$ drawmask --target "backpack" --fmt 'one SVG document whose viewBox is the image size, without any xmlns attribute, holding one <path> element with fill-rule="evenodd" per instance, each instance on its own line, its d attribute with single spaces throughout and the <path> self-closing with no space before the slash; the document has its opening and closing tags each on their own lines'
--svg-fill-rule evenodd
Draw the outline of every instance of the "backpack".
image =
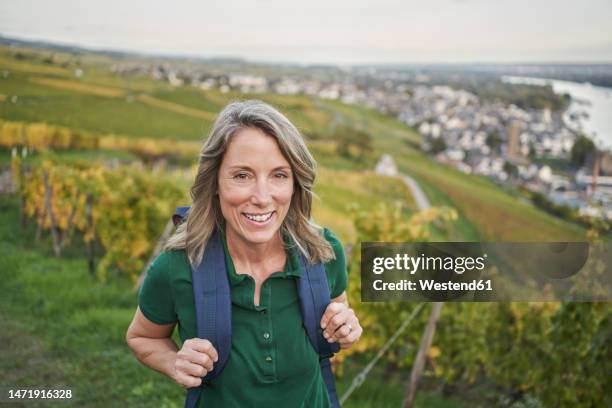
<svg viewBox="0 0 612 408">
<path fill-rule="evenodd" d="M 202 385 L 188 389 L 184 408 L 195 408 L 202 389 L 220 374 L 229 358 L 231 347 L 231 300 L 223 247 L 219 231 L 214 231 L 207 243 L 203 259 L 197 267 L 192 269 L 192 280 L 196 310 L 197 336 L 202 339 L 208 339 L 217 350 L 219 358 L 212 371 L 202 378 Z M 297 290 L 304 327 L 310 342 L 319 355 L 321 372 L 333 407 L 340 408 L 335 386 L 335 382 L 331 368 L 330 358 L 339 351 L 339 344 L 329 343 L 323 336 L 323 331 L 320 327 L 320 321 L 328 305 L 331 301 L 327 278 L 323 264 L 312 264 L 300 253 L 300 261 L 302 268 L 302 276 L 296 280 Z M 172 217 L 175 227 L 184 221 L 190 207 L 178 207 Z"/>
</svg>

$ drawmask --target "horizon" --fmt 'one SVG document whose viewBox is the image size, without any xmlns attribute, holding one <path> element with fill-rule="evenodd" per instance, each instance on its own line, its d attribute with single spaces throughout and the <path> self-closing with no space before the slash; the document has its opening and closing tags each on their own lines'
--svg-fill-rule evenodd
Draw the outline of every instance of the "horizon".
<svg viewBox="0 0 612 408">
<path fill-rule="evenodd" d="M 23 47 L 58 48 L 68 48 L 95 54 L 122 54 L 130 56 L 147 58 L 182 59 L 192 59 L 205 61 L 220 60 L 234 60 L 253 64 L 299 66 L 308 67 L 321 66 L 338 68 L 343 66 L 356 67 L 382 67 L 389 68 L 424 67 L 457 66 L 461 67 L 468 66 L 489 66 L 493 67 L 504 66 L 583 66 L 612 65 L 612 58 L 608 60 L 566 61 L 561 60 L 557 61 L 536 60 L 532 61 L 480 61 L 476 60 L 470 61 L 432 61 L 412 62 L 404 61 L 339 63 L 327 62 L 305 62 L 281 60 L 256 60 L 238 55 L 199 55 L 187 53 L 169 53 L 123 48 L 109 48 L 84 45 L 77 43 L 63 42 L 40 38 L 17 37 L 0 32 L 0 39 L 9 42 L 13 41 L 24 43 Z"/>
<path fill-rule="evenodd" d="M 237 58 L 252 62 L 318 65 L 490 64 L 579 63 L 612 63 L 612 7 L 606 0 L 595 0 L 559 7 L 555 1 L 505 0 L 493 4 L 479 0 L 439 0 L 406 5 L 398 0 L 389 0 L 383 5 L 373 0 L 327 2 L 318 0 L 308 4 L 288 4 L 279 0 L 230 0 L 231 5 L 202 4 L 194 0 L 180 0 L 171 6 L 137 0 L 124 4 L 117 0 L 85 4 L 72 0 L 63 0 L 41 4 L 34 0 L 0 3 L 0 33 L 6 36 L 91 49 L 175 57 L 210 58 Z"/>
</svg>

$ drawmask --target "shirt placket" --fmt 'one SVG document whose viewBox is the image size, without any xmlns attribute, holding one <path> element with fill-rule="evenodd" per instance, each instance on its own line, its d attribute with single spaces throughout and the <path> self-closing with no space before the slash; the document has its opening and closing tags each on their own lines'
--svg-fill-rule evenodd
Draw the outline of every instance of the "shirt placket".
<svg viewBox="0 0 612 408">
<path fill-rule="evenodd" d="M 275 339 L 272 322 L 273 320 L 271 304 L 272 292 L 272 282 L 267 280 L 262 284 L 260 296 L 260 305 L 261 310 L 259 310 L 260 328 L 258 335 L 262 352 L 261 357 L 263 361 L 263 368 L 264 376 L 266 381 L 277 381 L 277 359 L 275 343 Z"/>
</svg>

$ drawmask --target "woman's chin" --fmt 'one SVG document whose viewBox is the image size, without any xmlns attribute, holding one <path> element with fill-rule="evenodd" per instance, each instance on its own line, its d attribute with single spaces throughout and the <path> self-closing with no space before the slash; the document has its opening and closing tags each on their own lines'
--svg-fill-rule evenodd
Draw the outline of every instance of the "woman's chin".
<svg viewBox="0 0 612 408">
<path fill-rule="evenodd" d="M 254 244 L 262 244 L 270 241 L 275 238 L 281 226 L 275 223 L 271 223 L 263 227 L 253 227 L 253 225 L 242 225 L 242 228 L 240 230 L 240 234 L 245 241 Z"/>
<path fill-rule="evenodd" d="M 276 235 L 277 229 L 269 228 L 269 229 L 257 231 L 247 231 L 243 234 L 243 238 L 248 242 L 252 244 L 261 244 L 266 243 L 272 240 Z"/>
</svg>

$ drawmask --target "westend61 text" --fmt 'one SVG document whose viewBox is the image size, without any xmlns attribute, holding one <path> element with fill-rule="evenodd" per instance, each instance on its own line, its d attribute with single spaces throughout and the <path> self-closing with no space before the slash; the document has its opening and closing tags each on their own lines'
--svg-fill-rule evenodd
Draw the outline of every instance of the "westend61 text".
<svg viewBox="0 0 612 408">
<path fill-rule="evenodd" d="M 433 290 L 438 291 L 450 291 L 454 290 L 459 291 L 493 291 L 491 280 L 473 280 L 469 282 L 454 282 L 450 281 L 446 282 L 437 282 L 433 280 L 418 280 L 418 286 L 416 282 L 403 279 L 395 282 L 385 282 L 381 280 L 375 280 L 373 283 L 373 288 L 377 291 L 417 291 L 415 290 L 429 291 Z"/>
</svg>

